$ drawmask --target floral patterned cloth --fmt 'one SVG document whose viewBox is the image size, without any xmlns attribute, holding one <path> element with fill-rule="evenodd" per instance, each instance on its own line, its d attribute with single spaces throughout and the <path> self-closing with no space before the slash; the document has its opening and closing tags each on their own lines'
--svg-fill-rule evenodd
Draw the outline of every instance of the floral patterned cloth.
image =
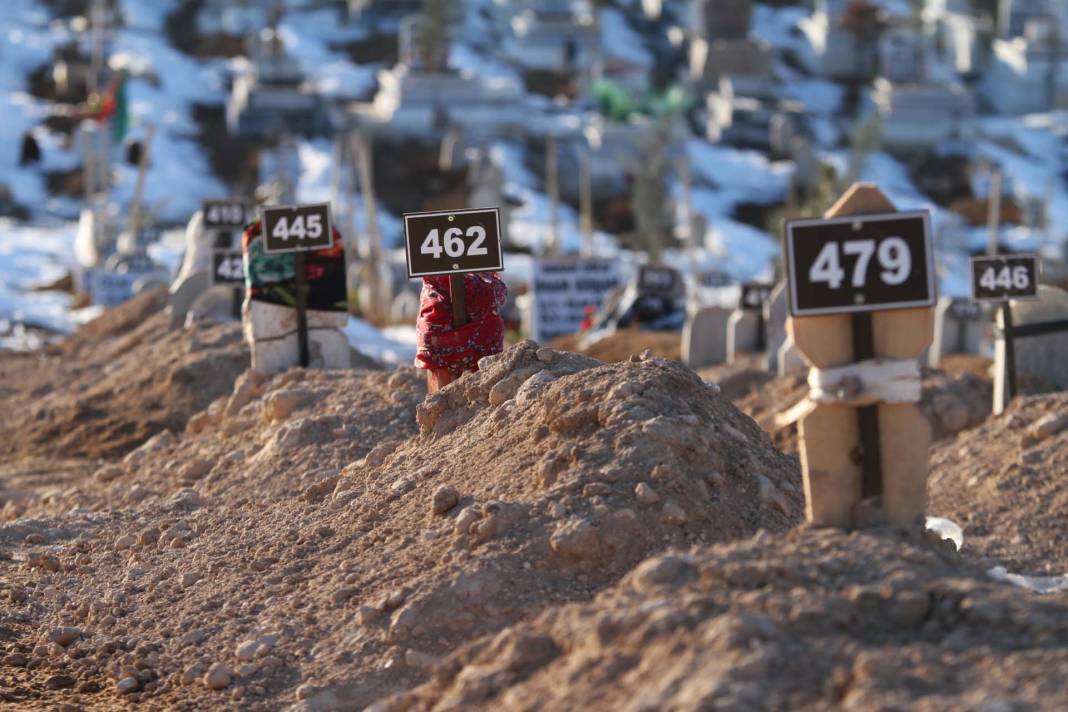
<svg viewBox="0 0 1068 712">
<path fill-rule="evenodd" d="M 264 250 L 260 221 L 256 221 L 245 228 L 242 240 L 246 286 L 252 300 L 284 306 L 296 307 L 296 285 L 295 258 L 293 253 L 267 254 Z M 308 286 L 307 308 L 311 310 L 347 312 L 347 291 L 346 268 L 342 237 L 337 230 L 333 228 L 333 247 L 305 252 L 305 275 Z"/>
<path fill-rule="evenodd" d="M 423 277 L 421 304 L 417 327 L 417 350 L 415 365 L 425 369 L 438 370 L 447 369 L 455 378 L 467 371 L 477 371 L 479 358 L 503 351 L 504 322 L 499 313 L 508 293 L 504 284 L 495 273 L 469 273 L 463 275 L 465 291 L 465 305 L 469 322 L 461 327 L 453 327 L 448 276 Z"/>
</svg>

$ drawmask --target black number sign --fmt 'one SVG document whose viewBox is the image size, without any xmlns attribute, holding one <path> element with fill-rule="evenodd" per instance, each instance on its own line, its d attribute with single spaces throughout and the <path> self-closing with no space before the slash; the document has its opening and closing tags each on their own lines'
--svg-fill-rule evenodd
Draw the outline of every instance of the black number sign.
<svg viewBox="0 0 1068 712">
<path fill-rule="evenodd" d="M 658 294 L 675 294 L 680 280 L 679 273 L 674 268 L 659 266 L 644 265 L 639 268 L 638 283 L 639 292 L 647 294 L 653 293 Z"/>
<path fill-rule="evenodd" d="M 744 283 L 741 287 L 741 294 L 739 302 L 739 307 L 744 310 L 761 310 L 770 295 L 774 285 L 759 283 Z"/>
<path fill-rule="evenodd" d="M 982 306 L 973 300 L 960 298 L 961 299 L 953 299 L 949 304 L 946 312 L 950 317 L 958 320 L 973 321 L 980 319 L 983 314 Z"/>
<path fill-rule="evenodd" d="M 235 200 L 205 200 L 202 205 L 203 224 L 205 228 L 218 229 L 242 229 L 247 221 L 245 205 L 241 201 Z"/>
<path fill-rule="evenodd" d="M 1011 299 L 1036 299 L 1039 273 L 1038 256 L 1031 254 L 1016 254 L 1016 255 L 982 256 L 972 258 L 972 295 L 976 301 L 1003 301 Z"/>
<path fill-rule="evenodd" d="M 332 224 L 330 216 L 330 207 L 328 203 L 293 206 L 264 207 L 262 221 L 265 253 L 278 253 L 317 250 L 331 247 L 333 243 L 332 236 Z"/>
<path fill-rule="evenodd" d="M 807 316 L 901 308 L 933 306 L 936 297 L 928 212 L 919 211 L 828 219 L 807 219 L 788 222 L 786 232 L 786 258 L 792 316 Z"/>
<path fill-rule="evenodd" d="M 244 285 L 245 280 L 242 253 L 237 251 L 225 250 L 215 250 L 212 256 L 212 285 Z"/>
<path fill-rule="evenodd" d="M 500 271 L 504 268 L 500 236 L 499 209 L 480 209 L 413 213 L 404 214 L 407 265 L 409 278 L 413 277 L 474 272 Z"/>
</svg>

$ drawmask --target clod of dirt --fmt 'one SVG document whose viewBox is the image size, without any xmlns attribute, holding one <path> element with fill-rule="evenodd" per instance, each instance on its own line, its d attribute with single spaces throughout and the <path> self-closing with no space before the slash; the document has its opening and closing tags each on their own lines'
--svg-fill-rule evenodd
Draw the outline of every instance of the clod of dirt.
<svg viewBox="0 0 1068 712">
<path fill-rule="evenodd" d="M 27 675 L 67 673 L 97 685 L 110 705 L 122 698 L 170 707 L 209 708 L 239 704 L 246 709 L 275 709 L 295 701 L 298 709 L 358 708 L 386 694 L 425 681 L 436 662 L 473 638 L 500 630 L 562 603 L 588 600 L 646 557 L 661 550 L 745 537 L 763 528 L 781 533 L 801 519 L 802 501 L 797 467 L 774 449 L 760 428 L 679 363 L 651 357 L 610 365 L 524 342 L 482 363 L 482 368 L 426 398 L 425 375 L 411 367 L 391 372 L 294 370 L 265 379 L 243 376 L 184 427 L 166 431 L 126 455 L 120 475 L 94 478 L 89 468 L 76 487 L 24 498 L 24 523 L 0 524 L 0 545 L 15 548 L 9 586 L 31 592 L 0 651 L 32 653 L 40 631 L 77 626 L 83 636 L 71 646 L 97 652 L 72 660 L 43 655 Z M 661 501 L 641 505 L 636 494 L 640 482 L 656 490 Z M 55 568 L 29 566 L 29 554 L 47 550 Z M 135 677 L 140 687 L 119 693 L 116 682 Z M 47 534 L 43 544 L 24 543 L 30 530 Z"/>
<path fill-rule="evenodd" d="M 1068 572 L 1068 532 L 1065 527 L 1065 514 L 1068 510 L 1068 432 L 1068 394 L 1018 397 L 1001 416 L 989 418 L 983 425 L 961 434 L 956 440 L 940 442 L 932 451 L 928 509 L 931 513 L 951 519 L 963 528 L 964 554 L 979 557 L 990 565 L 1002 565 L 1016 573 L 1035 575 L 1060 575 Z"/>
<path fill-rule="evenodd" d="M 449 710 L 609 709 L 962 709 L 1021 708 L 1053 711 L 1063 707 L 1063 672 L 1068 669 L 1068 599 L 1042 599 L 986 577 L 983 572 L 895 531 L 847 534 L 831 530 L 799 529 L 781 537 L 765 532 L 739 543 L 663 553 L 646 560 L 590 603 L 566 605 L 471 643 L 439 664 L 432 679 L 420 687 L 382 700 L 368 709 L 378 712 Z"/>
</svg>

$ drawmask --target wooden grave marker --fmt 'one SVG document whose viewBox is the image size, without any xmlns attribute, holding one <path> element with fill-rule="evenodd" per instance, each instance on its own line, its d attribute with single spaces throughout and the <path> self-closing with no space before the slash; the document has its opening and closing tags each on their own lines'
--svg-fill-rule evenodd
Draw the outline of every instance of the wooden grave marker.
<svg viewBox="0 0 1068 712">
<path fill-rule="evenodd" d="M 879 403 L 862 407 L 831 402 L 815 404 L 800 420 L 799 429 L 807 520 L 819 524 L 848 528 L 857 526 L 857 505 L 866 498 L 881 496 L 884 519 L 891 524 L 912 525 L 925 514 L 930 424 L 914 403 Z M 832 369 L 871 359 L 918 360 L 931 343 L 933 326 L 934 282 L 929 231 L 925 229 L 920 244 L 892 242 L 893 248 L 881 247 L 891 237 L 857 219 L 854 229 L 865 244 L 875 240 L 874 249 L 841 243 L 841 262 L 850 267 L 839 281 L 849 283 L 850 303 L 834 306 L 826 299 L 814 315 L 799 315 L 798 283 L 791 247 L 797 233 L 787 239 L 787 260 L 791 291 L 788 332 L 797 348 L 814 369 Z M 874 184 L 854 184 L 825 215 L 826 221 L 853 216 L 877 215 L 882 220 L 896 209 Z M 885 289 L 876 281 L 887 278 L 899 285 L 912 282 L 911 293 Z M 819 221 L 798 221 L 787 226 L 788 232 L 797 225 L 812 227 L 805 238 L 818 237 Z M 824 273 L 837 264 L 820 266 L 818 258 L 808 266 Z M 907 275 L 902 268 L 906 246 L 911 260 Z M 890 299 L 891 308 L 870 304 Z"/>
</svg>

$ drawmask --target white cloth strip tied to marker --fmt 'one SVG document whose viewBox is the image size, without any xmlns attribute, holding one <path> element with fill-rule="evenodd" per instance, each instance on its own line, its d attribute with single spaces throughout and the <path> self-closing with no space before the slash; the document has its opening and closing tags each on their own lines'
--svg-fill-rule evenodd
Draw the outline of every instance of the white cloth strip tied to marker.
<svg viewBox="0 0 1068 712">
<path fill-rule="evenodd" d="M 783 427 L 793 424 L 814 410 L 818 404 L 825 404 L 861 407 L 883 403 L 915 403 L 920 400 L 922 385 L 920 365 L 914 360 L 900 360 L 876 358 L 838 367 L 823 369 L 811 368 L 808 375 L 809 393 L 805 398 L 793 407 L 776 418 L 777 427 Z"/>
</svg>

